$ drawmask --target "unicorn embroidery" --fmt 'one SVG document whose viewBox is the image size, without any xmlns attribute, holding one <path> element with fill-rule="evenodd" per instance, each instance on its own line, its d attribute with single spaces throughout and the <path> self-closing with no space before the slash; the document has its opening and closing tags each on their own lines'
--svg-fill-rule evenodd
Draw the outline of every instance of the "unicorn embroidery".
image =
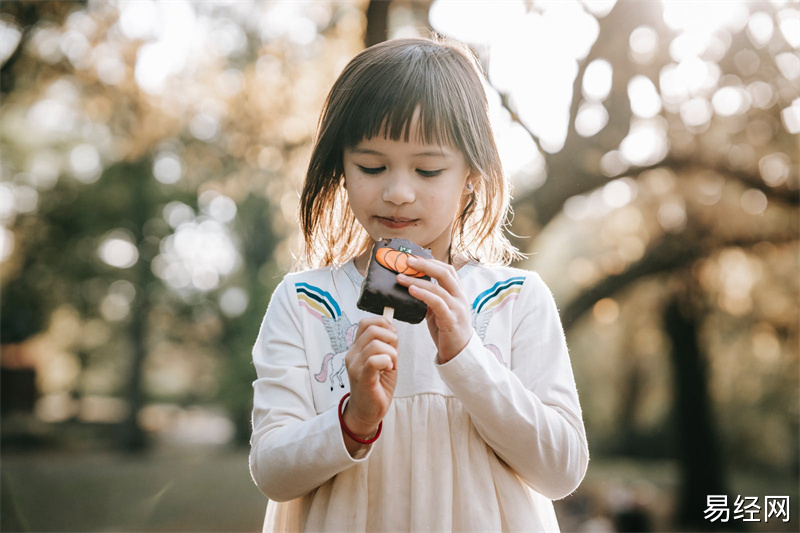
<svg viewBox="0 0 800 533">
<path fill-rule="evenodd" d="M 325 355 L 319 372 L 313 376 L 320 384 L 330 380 L 331 392 L 334 388 L 334 378 L 341 388 L 345 387 L 343 376 L 346 370 L 344 358 L 347 351 L 352 344 L 358 324 L 351 324 L 347 316 L 342 313 L 338 304 L 330 293 L 312 285 L 300 282 L 295 284 L 297 296 L 300 306 L 305 308 L 312 316 L 320 320 L 328 334 L 333 352 Z"/>
<path fill-rule="evenodd" d="M 493 315 L 498 312 L 510 302 L 517 298 L 525 279 L 525 276 L 517 276 L 496 283 L 491 287 L 478 295 L 472 303 L 472 324 L 483 343 L 487 328 Z M 486 348 L 494 354 L 500 364 L 507 366 L 498 347 L 492 344 L 483 344 Z"/>
</svg>

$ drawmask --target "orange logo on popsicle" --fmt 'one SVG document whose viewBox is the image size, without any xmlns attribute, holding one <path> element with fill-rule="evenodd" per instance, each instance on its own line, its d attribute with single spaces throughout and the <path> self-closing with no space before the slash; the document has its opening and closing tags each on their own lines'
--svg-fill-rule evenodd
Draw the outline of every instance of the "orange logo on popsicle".
<svg viewBox="0 0 800 533">
<path fill-rule="evenodd" d="M 376 252 L 375 257 L 379 264 L 392 271 L 407 275 L 412 277 L 416 277 L 420 278 L 425 276 L 425 273 L 412 268 L 408 266 L 407 259 L 409 256 L 414 257 L 418 257 L 403 250 L 397 250 L 387 247 L 381 247 Z"/>
</svg>

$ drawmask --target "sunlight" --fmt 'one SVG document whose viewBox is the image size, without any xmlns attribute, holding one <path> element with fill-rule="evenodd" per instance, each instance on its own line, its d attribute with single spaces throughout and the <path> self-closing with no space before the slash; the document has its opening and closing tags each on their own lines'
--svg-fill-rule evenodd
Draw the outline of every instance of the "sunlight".
<svg viewBox="0 0 800 533">
<path fill-rule="evenodd" d="M 771 187 L 777 187 L 786 182 L 790 175 L 791 171 L 791 161 L 788 155 L 781 152 L 777 152 L 765 156 L 760 159 L 758 164 L 759 172 L 764 182 Z"/>
<path fill-rule="evenodd" d="M 610 206 L 614 208 L 623 207 L 632 201 L 635 197 L 636 187 L 635 181 L 630 178 L 621 178 L 610 181 L 602 187 L 602 193 L 604 201 Z"/>
<path fill-rule="evenodd" d="M 317 35 L 317 26 L 312 19 L 307 17 L 305 11 L 307 7 L 314 3 L 282 1 L 266 3 L 268 7 L 263 14 L 258 22 L 261 39 L 263 43 L 282 38 L 286 38 L 298 45 L 304 46 L 313 42 Z"/>
<path fill-rule="evenodd" d="M 612 86 L 612 78 L 613 70 L 611 65 L 606 59 L 596 59 L 587 66 L 584 73 L 582 88 L 583 95 L 587 100 L 594 101 L 604 101 L 608 96 Z"/>
<path fill-rule="evenodd" d="M 758 80 L 753 82 L 747 86 L 747 90 L 752 100 L 752 102 L 758 109 L 767 109 L 774 104 L 773 93 L 773 88 L 766 82 Z"/>
<path fill-rule="evenodd" d="M 219 299 L 220 308 L 223 313 L 230 318 L 234 318 L 242 315 L 246 310 L 250 301 L 246 291 L 239 287 L 228 287 L 222 294 Z"/>
<path fill-rule="evenodd" d="M 456 39 L 473 44 L 489 45 L 499 38 L 501 34 L 509 32 L 508 22 L 518 21 L 526 16 L 525 4 L 521 1 L 487 2 L 457 2 L 437 1 L 432 4 L 429 13 L 429 22 L 434 29 L 447 33 Z"/>
<path fill-rule="evenodd" d="M 117 280 L 111 284 L 106 295 L 102 300 L 100 304 L 100 310 L 105 320 L 112 322 L 123 320 L 129 315 L 131 306 L 136 296 L 136 287 L 130 282 L 126 280 Z"/>
<path fill-rule="evenodd" d="M 685 228 L 687 221 L 687 216 L 685 202 L 682 197 L 676 195 L 670 197 L 660 205 L 657 211 L 657 220 L 661 226 L 666 232 L 673 233 L 680 233 Z"/>
<path fill-rule="evenodd" d="M 602 156 L 600 163 L 601 172 L 608 177 L 614 177 L 626 171 L 629 166 L 622 158 L 621 153 L 617 150 L 611 150 Z"/>
<path fill-rule="evenodd" d="M 784 52 L 776 56 L 775 59 L 776 64 L 783 75 L 788 80 L 794 80 L 800 78 L 800 58 L 797 53 L 789 52 Z"/>
<path fill-rule="evenodd" d="M 800 133 L 800 98 L 795 98 L 790 106 L 788 106 L 781 111 L 781 118 L 785 128 L 791 134 L 795 134 Z"/>
<path fill-rule="evenodd" d="M 746 113 L 750 106 L 750 96 L 742 87 L 734 86 L 727 86 L 717 90 L 712 98 L 712 105 L 716 113 L 721 116 L 729 116 Z"/>
<path fill-rule="evenodd" d="M 779 26 L 781 33 L 789 46 L 796 50 L 800 47 L 800 11 L 797 9 L 786 8 L 781 10 L 778 14 Z"/>
<path fill-rule="evenodd" d="M 10 257 L 14 250 L 15 244 L 14 233 L 3 225 L 0 225 L 0 262 L 3 262 Z"/>
<path fill-rule="evenodd" d="M 633 114 L 641 118 L 650 118 L 656 116 L 661 110 L 662 105 L 660 97 L 653 82 L 645 76 L 641 75 L 636 75 L 630 79 L 627 89 L 631 107 Z"/>
<path fill-rule="evenodd" d="M 609 118 L 608 112 L 602 103 L 592 102 L 585 102 L 581 104 L 576 117 L 574 126 L 577 133 L 584 137 L 590 137 L 600 132 L 607 125 Z"/>
<path fill-rule="evenodd" d="M 234 243 L 229 229 L 222 223 L 216 219 L 203 214 L 195 218 L 190 207 L 178 202 L 171 202 L 164 210 L 165 219 L 171 224 L 178 223 L 175 232 L 162 240 L 159 255 L 152 260 L 152 271 L 180 294 L 186 295 L 188 290 L 207 292 L 219 287 L 223 283 L 223 278 L 231 274 L 240 267 L 242 259 Z M 207 191 L 199 201 L 204 212 L 211 213 L 227 221 L 232 220 L 235 215 L 235 204 L 231 210 L 230 199 L 215 192 Z"/>
<path fill-rule="evenodd" d="M 127 67 L 119 53 L 115 48 L 103 42 L 95 48 L 95 67 L 100 81 L 108 85 L 119 85 L 125 80 L 127 73 Z"/>
<path fill-rule="evenodd" d="M 592 312 L 594 319 L 602 324 L 610 324 L 616 321 L 619 316 L 619 306 L 613 298 L 603 298 L 595 303 L 593 307 Z"/>
<path fill-rule="evenodd" d="M 139 86 L 148 93 L 155 94 L 163 92 L 169 77 L 183 70 L 196 54 L 192 53 L 204 39 L 203 32 L 198 31 L 194 8 L 191 3 L 184 1 L 176 1 L 155 3 L 150 0 L 133 2 L 119 2 L 120 16 L 117 26 L 128 39 L 146 41 L 138 50 L 134 71 L 135 78 Z"/>
<path fill-rule="evenodd" d="M 28 162 L 27 169 L 30 181 L 37 189 L 44 190 L 48 190 L 53 188 L 57 182 L 62 169 L 62 158 L 59 154 L 52 150 L 43 149 L 35 152 L 28 157 Z"/>
<path fill-rule="evenodd" d="M 162 152 L 155 157 L 153 167 L 153 174 L 157 181 L 164 184 L 172 184 L 176 183 L 181 179 L 183 172 L 183 168 L 181 160 L 176 154 L 168 152 Z"/>
<path fill-rule="evenodd" d="M 774 28 L 773 21 L 770 15 L 764 12 L 759 12 L 754 14 L 749 18 L 746 29 L 749 38 L 758 49 L 767 44 L 772 37 Z"/>
<path fill-rule="evenodd" d="M 4 64 L 6 60 L 13 52 L 22 36 L 22 33 L 16 25 L 9 24 L 9 21 L 0 18 L 0 64 Z"/>
<path fill-rule="evenodd" d="M 114 267 L 124 269 L 129 268 L 136 264 L 139 258 L 139 253 L 137 248 L 134 243 L 134 239 L 130 232 L 126 230 L 119 229 L 111 232 L 101 243 L 98 249 L 98 256 L 107 264 Z"/>
<path fill-rule="evenodd" d="M 723 2 L 708 0 L 702 0 L 690 2 L 678 0 L 662 0 L 663 8 L 663 20 L 671 29 L 700 36 L 711 36 L 718 30 L 726 28 L 739 32 L 746 24 L 749 10 L 744 0 L 730 0 Z"/>
<path fill-rule="evenodd" d="M 631 34 L 629 39 L 630 53 L 632 59 L 637 62 L 643 64 L 649 63 L 655 56 L 658 49 L 658 34 L 651 26 L 638 26 Z"/>
<path fill-rule="evenodd" d="M 520 118 L 538 139 L 543 150 L 553 153 L 561 150 L 567 133 L 573 83 L 578 71 L 577 61 L 586 56 L 597 38 L 599 27 L 597 20 L 578 1 L 548 2 L 536 2 L 527 13 L 523 2 L 475 2 L 459 3 L 439 1 L 432 4 L 429 21 L 434 29 L 473 44 L 486 46 L 489 53 L 488 74 L 493 86 L 510 98 Z M 519 67 L 519 50 L 548 49 L 548 54 L 534 54 L 525 69 Z M 599 9 L 608 7 L 614 3 L 604 2 L 604 6 L 593 6 Z"/>
<path fill-rule="evenodd" d="M 667 155 L 669 146 L 666 133 L 666 129 L 661 122 L 652 120 L 634 119 L 631 123 L 631 128 L 629 133 L 620 144 L 620 154 L 624 161 L 632 165 L 644 166 L 653 164 L 663 159 Z"/>
<path fill-rule="evenodd" d="M 235 218 L 237 210 L 235 202 L 230 198 L 214 190 L 208 190 L 201 193 L 198 197 L 198 202 L 202 212 L 208 214 L 217 221 L 221 223 L 226 223 L 230 222 Z"/>
<path fill-rule="evenodd" d="M 760 190 L 750 188 L 742 194 L 740 202 L 743 209 L 747 214 L 756 215 L 762 214 L 766 210 L 768 202 L 767 196 Z"/>
<path fill-rule="evenodd" d="M 599 18 L 606 17 L 616 4 L 616 0 L 582 0 L 584 7 L 591 13 Z"/>
<path fill-rule="evenodd" d="M 705 131 L 713 115 L 711 106 L 707 100 L 703 98 L 697 97 L 683 103 L 680 108 L 680 116 L 685 125 L 690 128 L 690 131 L 697 132 Z"/>
<path fill-rule="evenodd" d="M 12 184 L 0 182 L 0 220 L 5 221 L 12 221 L 17 214 L 14 195 L 14 188 Z"/>
<path fill-rule="evenodd" d="M 77 146 L 71 150 L 69 156 L 70 168 L 74 177 L 85 184 L 93 183 L 98 180 L 102 172 L 102 168 L 100 156 L 95 146 L 85 143 Z"/>
<path fill-rule="evenodd" d="M 182 202 L 178 201 L 170 201 L 161 212 L 165 221 L 174 229 L 186 222 L 192 221 L 195 217 L 194 209 Z"/>
</svg>

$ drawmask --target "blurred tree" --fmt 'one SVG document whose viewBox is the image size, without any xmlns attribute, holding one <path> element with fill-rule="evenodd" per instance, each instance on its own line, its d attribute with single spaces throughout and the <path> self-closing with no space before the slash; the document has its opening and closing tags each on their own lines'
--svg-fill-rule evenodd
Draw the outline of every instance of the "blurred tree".
<svg viewBox="0 0 800 533">
<path fill-rule="evenodd" d="M 64 368 L 78 368 L 74 379 L 39 362 L 44 397 L 63 404 L 51 416 L 83 420 L 86 396 L 121 396 L 126 407 L 117 442 L 126 449 L 141 449 L 146 442 L 142 429 L 167 432 L 177 420 L 162 404 L 223 404 L 234 422 L 234 441 L 245 445 L 249 439 L 254 373 L 250 352 L 270 295 L 290 261 L 297 184 L 306 162 L 310 136 L 321 102 L 343 61 L 362 47 L 364 5 L 203 3 L 3 2 L 0 22 L 15 45 L 2 64 L 4 100 L 0 109 L 3 191 L 12 200 L 2 213 L 6 255 L 0 265 L 3 346 L 21 342 L 40 362 L 58 356 Z M 65 335 L 63 324 L 78 330 Z M 63 406 L 65 391 L 73 401 Z"/>
<path fill-rule="evenodd" d="M 776 54 L 789 48 L 780 45 L 753 47 L 744 31 L 724 35 L 718 46 L 726 47 L 716 63 L 724 73 L 732 73 L 745 59 L 756 64 L 741 77 L 728 74 L 710 88 L 711 93 L 721 86 L 743 91 L 743 85 L 767 90 L 769 102 L 751 106 L 745 117 L 753 127 L 735 128 L 727 116 L 712 117 L 711 126 L 685 125 L 691 109 L 668 106 L 668 96 L 658 94 L 669 151 L 651 163 L 637 165 L 619 161 L 622 148 L 640 117 L 632 111 L 631 79 L 642 75 L 663 83 L 676 54 L 675 44 L 656 46 L 651 60 L 637 63 L 632 52 L 634 30 L 655 35 L 657 43 L 668 43 L 677 34 L 666 25 L 659 8 L 643 2 L 617 2 L 608 15 L 600 18 L 598 36 L 588 55 L 581 61 L 573 84 L 569 126 L 563 148 L 549 152 L 541 149 L 548 177 L 538 188 L 515 198 L 515 233 L 538 233 L 556 219 L 570 199 L 596 191 L 618 178 L 642 180 L 642 191 L 655 168 L 695 185 L 705 176 L 719 176 L 745 190 L 741 203 L 747 212 L 747 194 L 769 206 L 759 228 L 731 224 L 731 216 L 737 217 L 738 204 L 724 211 L 684 192 L 687 220 L 679 227 L 662 229 L 663 237 L 653 238 L 638 260 L 611 266 L 595 283 L 578 292 L 565 307 L 561 317 L 568 328 L 600 300 L 614 296 L 645 277 L 666 273 L 698 289 L 691 266 L 725 248 L 754 246 L 765 241 L 797 243 L 798 176 L 796 159 L 789 164 L 787 155 L 796 158 L 795 138 L 780 125 L 782 108 L 798 97 L 797 87 L 776 69 Z M 702 517 L 706 494 L 727 494 L 721 451 L 706 371 L 708 357 L 697 333 L 707 314 L 695 306 L 679 305 L 674 300 L 664 308 L 665 333 L 670 337 L 674 379 L 676 438 L 673 449 L 682 462 L 683 482 L 678 520 L 683 525 L 699 528 L 709 527 Z M 597 60 L 607 60 L 613 68 L 611 87 L 604 103 L 609 120 L 596 134 L 586 135 L 577 125 L 586 102 L 587 68 Z M 765 160 L 775 153 L 786 161 L 780 180 L 765 170 Z M 501 101 L 515 120 L 524 126 L 538 146 L 539 141 L 516 112 L 509 94 L 501 94 Z M 777 8 L 768 3 L 750 3 L 753 13 L 777 19 Z M 753 147 L 754 128 L 768 123 L 767 137 Z M 622 420 L 630 424 L 635 407 L 628 401 Z M 633 381 L 626 390 L 635 395 L 638 372 L 629 373 Z M 714 106 L 722 109 L 722 96 L 714 95 Z M 744 151 L 747 158 L 744 162 L 735 150 Z"/>
<path fill-rule="evenodd" d="M 112 357 L 125 377 L 104 390 L 125 397 L 128 413 L 120 426 L 119 444 L 123 449 L 140 450 L 145 444 L 139 408 L 154 394 L 145 388 L 143 372 L 147 360 L 163 339 L 153 321 L 167 307 L 176 331 L 187 341 L 202 324 L 196 323 L 191 311 L 209 289 L 174 293 L 175 283 L 164 283 L 165 269 L 180 270 L 180 264 L 165 265 L 165 251 L 172 248 L 179 224 L 196 218 L 192 214 L 204 207 L 198 199 L 200 186 L 220 177 L 212 174 L 220 161 L 230 167 L 239 167 L 242 154 L 229 152 L 234 131 L 208 142 L 201 142 L 162 107 L 130 78 L 125 82 L 102 80 L 68 53 L 40 62 L 43 34 L 52 39 L 57 28 L 64 28 L 66 38 L 81 39 L 76 32 L 86 32 L 97 51 L 119 46 L 122 54 L 135 55 L 142 42 L 119 43 L 118 33 L 95 31 L 114 24 L 118 13 L 105 4 L 87 12 L 84 3 L 46 2 L 3 2 L 3 21 L 20 31 L 19 43 L 3 65 L 4 116 L 7 124 L 20 109 L 27 109 L 30 118 L 37 101 L 51 103 L 61 96 L 53 88 L 77 90 L 80 100 L 71 102 L 85 127 L 64 132 L 58 143 L 39 142 L 9 137 L 7 126 L 2 140 L 6 156 L 2 175 L 16 194 L 36 188 L 37 208 L 30 214 L 18 213 L 13 217 L 14 255 L 3 264 L 2 337 L 4 345 L 23 342 L 48 328 L 52 311 L 66 304 L 77 311 L 84 325 L 98 319 L 110 328 L 113 344 L 85 346 L 78 340 L 83 372 L 94 370 L 101 360 Z M 245 227 L 253 214 L 261 228 L 242 228 L 258 238 L 259 249 L 245 265 L 246 292 L 254 295 L 254 304 L 263 303 L 271 287 L 262 288 L 255 273 L 270 258 L 274 249 L 268 203 L 263 196 L 261 202 L 248 202 L 240 208 L 238 222 Z M 74 165 L 58 170 L 53 185 L 41 187 L 37 169 L 25 170 L 52 150 L 66 150 Z M 112 163 L 92 176 L 73 178 L 75 162 L 80 154 L 97 154 Z M 81 139 L 93 119 L 107 119 L 109 138 L 94 138 L 87 142 L 99 146 L 79 152 Z M 249 394 L 252 375 L 241 375 L 235 384 Z M 85 380 L 78 378 L 71 393 L 79 405 Z M 176 134 L 186 148 L 182 161 L 174 156 Z M 234 330 L 249 321 L 232 317 L 224 323 Z M 260 309 L 252 308 L 245 318 L 258 320 Z M 215 166 L 206 164 L 214 150 L 220 156 Z M 209 341 L 223 352 L 222 335 Z M 107 264 L 120 260 L 120 253 L 131 256 L 124 264 Z M 237 332 L 246 338 L 256 334 L 250 323 L 250 331 Z M 234 408 L 250 411 L 240 400 Z M 183 174 L 184 184 L 170 185 Z M 249 53 L 257 54 L 257 46 L 250 46 Z M 247 125 L 259 125 L 252 118 Z M 133 75 L 133 64 L 126 73 Z"/>
</svg>

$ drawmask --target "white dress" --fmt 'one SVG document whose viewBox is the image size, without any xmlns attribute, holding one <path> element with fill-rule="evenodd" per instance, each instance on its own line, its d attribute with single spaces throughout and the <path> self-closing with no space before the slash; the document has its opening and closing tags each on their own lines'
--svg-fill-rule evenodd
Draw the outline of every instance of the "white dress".
<svg viewBox="0 0 800 533">
<path fill-rule="evenodd" d="M 350 390 L 343 357 L 352 342 L 359 320 L 372 315 L 356 308 L 362 277 L 351 260 L 344 265 L 288 274 L 274 292 L 253 350 L 255 370 L 250 469 L 255 484 L 269 499 L 263 531 L 558 531 L 558 526 L 551 501 L 573 493 L 586 473 L 589 455 L 579 402 L 563 330 L 551 292 L 536 273 L 507 267 L 488 267 L 473 261 L 458 270 L 461 285 L 472 306 L 473 336 L 464 350 L 444 365 L 435 364 L 436 349 L 424 320 L 415 325 L 394 321 L 398 329 L 398 381 L 380 438 L 353 458 L 346 449 L 337 414 L 339 399 Z"/>
</svg>

